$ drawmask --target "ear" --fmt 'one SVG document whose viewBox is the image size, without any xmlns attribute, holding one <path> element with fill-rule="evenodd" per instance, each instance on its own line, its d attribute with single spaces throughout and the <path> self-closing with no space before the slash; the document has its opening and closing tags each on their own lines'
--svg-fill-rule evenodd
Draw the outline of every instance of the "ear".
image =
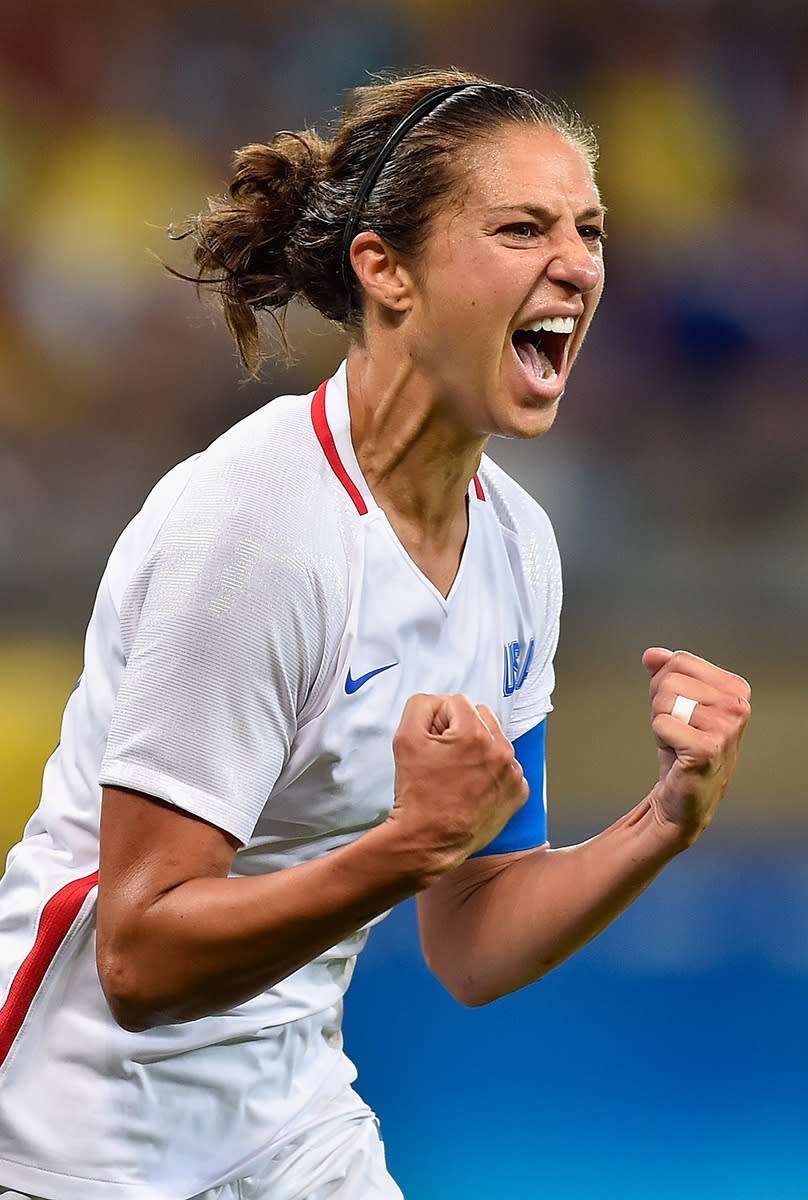
<svg viewBox="0 0 808 1200">
<path fill-rule="evenodd" d="M 353 240 L 350 252 L 352 266 L 362 289 L 373 299 L 386 308 L 400 312 L 410 308 L 413 279 L 403 261 L 397 253 L 382 237 L 370 229 L 359 234 Z"/>
</svg>

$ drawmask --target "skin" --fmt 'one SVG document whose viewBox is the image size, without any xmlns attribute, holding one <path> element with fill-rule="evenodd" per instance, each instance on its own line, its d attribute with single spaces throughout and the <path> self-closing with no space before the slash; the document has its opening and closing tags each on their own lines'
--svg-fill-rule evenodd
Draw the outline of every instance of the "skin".
<svg viewBox="0 0 808 1200">
<path fill-rule="evenodd" d="M 314 861 L 265 877 L 226 878 L 238 843 L 219 829 L 139 793 L 108 787 L 103 796 L 97 938 L 99 974 L 115 1019 L 134 1030 L 218 1012 L 265 990 L 403 898 L 417 893 L 424 956 L 435 973 L 463 1004 L 482 1004 L 539 977 L 593 937 L 708 826 L 730 782 L 750 708 L 746 681 L 686 652 L 651 648 L 642 657 L 650 680 L 651 722 L 659 753 L 659 778 L 643 799 L 607 830 L 580 846 L 469 858 L 493 838 L 527 798 L 528 788 L 510 743 L 490 710 L 463 696 L 413 696 L 394 739 L 395 803 L 389 819 L 354 842 Z M 436 218 L 417 264 L 405 261 L 371 231 L 356 237 L 351 258 L 365 295 L 364 337 L 348 354 L 348 383 L 354 445 L 366 479 L 412 559 L 446 595 L 456 574 L 467 532 L 466 493 L 489 433 L 537 437 L 552 426 L 567 376 L 544 382 L 522 368 L 511 341 L 512 332 L 539 316 L 569 314 L 579 317 L 568 353 L 573 362 L 599 300 L 603 281 L 600 204 L 590 167 L 576 147 L 548 128 L 516 126 L 467 148 L 460 164 L 463 186 Z M 688 726 L 669 715 L 678 693 L 699 701 Z"/>
<path fill-rule="evenodd" d="M 457 173 L 467 184 L 460 202 L 448 203 L 435 219 L 427 245 L 417 263 L 407 262 L 371 231 L 357 236 L 352 247 L 352 263 L 366 295 L 365 337 L 348 355 L 348 377 L 353 439 L 359 462 L 373 493 L 416 562 L 446 595 L 456 572 L 466 534 L 465 495 L 490 433 L 523 438 L 542 436 L 553 424 L 566 382 L 566 371 L 553 384 L 531 378 L 519 361 L 511 340 L 514 331 L 541 316 L 574 316 L 577 322 L 567 357 L 571 367 L 594 314 L 603 288 L 603 212 L 591 168 L 578 149 L 551 128 L 514 126 L 466 150 Z"/>
</svg>

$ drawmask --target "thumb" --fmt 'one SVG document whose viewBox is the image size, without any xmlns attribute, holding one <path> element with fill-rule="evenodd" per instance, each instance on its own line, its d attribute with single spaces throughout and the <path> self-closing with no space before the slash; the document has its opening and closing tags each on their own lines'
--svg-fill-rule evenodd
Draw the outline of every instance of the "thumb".
<svg viewBox="0 0 808 1200">
<path fill-rule="evenodd" d="M 673 652 L 667 649 L 660 647 L 649 647 L 644 653 L 642 657 L 643 664 L 651 677 L 653 677 L 673 656 Z"/>
</svg>

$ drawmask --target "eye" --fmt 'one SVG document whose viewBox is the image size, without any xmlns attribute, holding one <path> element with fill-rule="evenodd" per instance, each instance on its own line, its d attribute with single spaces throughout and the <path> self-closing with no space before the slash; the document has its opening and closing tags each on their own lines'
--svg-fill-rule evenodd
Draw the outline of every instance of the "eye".
<svg viewBox="0 0 808 1200">
<path fill-rule="evenodd" d="M 605 242 L 607 235 L 605 231 L 602 227 L 594 225 L 585 225 L 578 228 L 579 236 L 585 241 L 589 241 L 601 243 Z"/>
<path fill-rule="evenodd" d="M 524 222 L 515 222 L 504 226 L 500 228 L 499 232 L 520 240 L 529 240 L 535 237 L 540 233 L 538 227 L 534 222 L 526 221 Z"/>
</svg>

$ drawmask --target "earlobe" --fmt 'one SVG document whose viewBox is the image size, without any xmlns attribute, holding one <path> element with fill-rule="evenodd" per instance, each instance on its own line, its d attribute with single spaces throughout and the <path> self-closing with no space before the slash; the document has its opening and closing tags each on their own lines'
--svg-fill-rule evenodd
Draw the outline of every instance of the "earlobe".
<svg viewBox="0 0 808 1200">
<path fill-rule="evenodd" d="M 412 278 L 399 256 L 382 237 L 373 231 L 364 231 L 355 238 L 351 246 L 350 256 L 353 269 L 364 292 L 371 298 L 386 308 L 400 312 L 410 308 Z"/>
</svg>

